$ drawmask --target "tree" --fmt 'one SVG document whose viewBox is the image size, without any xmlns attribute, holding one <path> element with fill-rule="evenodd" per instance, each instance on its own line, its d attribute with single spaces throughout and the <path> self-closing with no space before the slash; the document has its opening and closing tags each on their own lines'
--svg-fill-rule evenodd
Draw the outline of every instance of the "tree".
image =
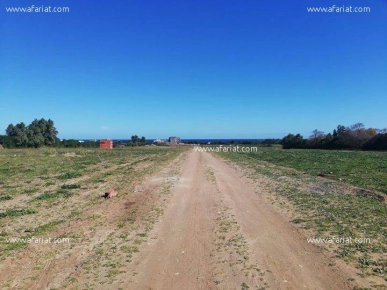
<svg viewBox="0 0 387 290">
<path fill-rule="evenodd" d="M 131 140 L 130 145 L 133 146 L 142 146 L 146 145 L 146 139 L 143 135 L 140 139 L 137 135 L 133 135 L 132 137 L 131 135 Z"/>
<path fill-rule="evenodd" d="M 332 147 L 338 149 L 346 148 L 347 146 L 344 139 L 345 139 L 345 135 L 347 131 L 347 129 L 345 126 L 339 125 L 338 125 L 336 130 L 333 131 L 333 134 Z"/>
<path fill-rule="evenodd" d="M 15 142 L 15 138 L 11 136 L 4 135 L 0 135 L 0 144 L 5 148 L 15 148 L 16 146 Z"/>
<path fill-rule="evenodd" d="M 43 134 L 44 126 L 43 122 L 39 122 L 36 118 L 28 127 L 27 133 L 28 141 L 28 146 L 30 147 L 34 147 L 36 148 L 41 146 L 44 145 L 44 138 Z"/>
<path fill-rule="evenodd" d="M 67 139 L 69 140 L 63 139 L 62 142 L 61 142 L 64 147 L 69 148 L 74 148 L 81 147 L 81 143 L 77 140 L 73 139 Z"/>
<path fill-rule="evenodd" d="M 312 130 L 312 135 L 310 136 L 308 141 L 307 142 L 307 146 L 313 148 L 321 148 L 322 146 L 323 141 L 325 137 L 325 136 L 324 132 L 320 131 L 319 132 L 316 128 L 313 132 Z"/>
<path fill-rule="evenodd" d="M 23 122 L 17 124 L 14 129 L 14 134 L 15 142 L 16 146 L 21 147 L 26 147 L 28 143 L 28 139 L 27 128 Z"/>
<path fill-rule="evenodd" d="M 376 129 L 377 133 L 380 134 L 386 134 L 387 132 L 387 128 L 382 128 L 384 129 Z"/>
<path fill-rule="evenodd" d="M 9 138 L 14 138 L 14 144 L 18 147 L 37 147 L 45 145 L 50 146 L 54 145 L 58 140 L 57 136 L 58 132 L 54 126 L 54 122 L 50 119 L 46 121 L 43 117 L 41 120 L 34 119 L 31 124 L 27 126 L 22 122 L 15 125 L 9 124 L 6 130 L 6 133 Z"/>
<path fill-rule="evenodd" d="M 132 146 L 137 146 L 139 142 L 139 137 L 137 135 L 133 135 L 132 134 L 131 139 Z"/>
<path fill-rule="evenodd" d="M 299 134 L 295 135 L 291 134 L 289 134 L 283 138 L 281 142 L 281 145 L 282 143 L 284 149 L 288 149 L 297 148 L 299 149 L 307 147 L 306 146 L 306 141 L 303 137 L 303 136 Z"/>
<path fill-rule="evenodd" d="M 354 131 L 360 130 L 364 129 L 364 124 L 359 122 L 359 123 L 354 124 L 349 127 L 349 130 Z"/>
<path fill-rule="evenodd" d="M 50 119 L 49 118 L 46 122 L 44 119 L 39 120 L 42 131 L 45 145 L 49 146 L 54 145 L 57 141 L 57 137 L 58 132 L 55 127 L 54 124 L 54 122 Z"/>
<path fill-rule="evenodd" d="M 366 142 L 363 146 L 363 149 L 366 150 L 387 150 L 387 133 L 383 133 L 385 134 L 378 134 L 373 137 Z"/>
<path fill-rule="evenodd" d="M 11 124 L 13 123 L 9 124 L 6 130 L 6 135 L 11 137 L 16 135 L 15 128 L 13 124 Z"/>
<path fill-rule="evenodd" d="M 308 138 L 313 139 L 320 139 L 325 137 L 325 136 L 324 132 L 320 131 L 319 131 L 316 129 L 312 131 L 312 135 Z"/>
<path fill-rule="evenodd" d="M 343 136 L 347 130 L 347 128 L 345 126 L 339 125 L 337 127 L 336 133 L 337 131 L 337 138 L 340 138 L 340 136 Z"/>
<path fill-rule="evenodd" d="M 299 134 L 295 135 L 289 134 L 282 139 L 281 143 L 284 149 L 295 148 L 333 149 L 376 150 L 387 150 L 387 129 L 366 128 L 363 123 L 360 122 L 347 127 L 339 125 L 334 129 L 332 134 L 325 135 L 322 131 L 314 130 L 307 141 Z"/>
<path fill-rule="evenodd" d="M 336 128 L 335 130 L 334 128 L 333 133 L 332 135 L 333 139 L 337 139 L 338 135 Z"/>
<path fill-rule="evenodd" d="M 339 137 L 339 144 L 341 144 L 344 148 L 353 149 L 361 149 L 365 143 L 377 134 L 376 129 L 371 128 L 365 129 L 364 124 L 362 123 L 356 123 L 356 124 L 349 126 Z"/>
</svg>

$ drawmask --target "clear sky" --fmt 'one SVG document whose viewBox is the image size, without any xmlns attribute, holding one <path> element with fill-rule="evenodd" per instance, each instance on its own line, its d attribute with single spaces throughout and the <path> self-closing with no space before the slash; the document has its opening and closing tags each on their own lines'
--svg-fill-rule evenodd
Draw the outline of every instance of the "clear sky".
<svg viewBox="0 0 387 290">
<path fill-rule="evenodd" d="M 129 138 L 134 134 L 151 138 L 165 138 L 176 135 L 185 138 L 267 138 L 282 137 L 288 133 L 300 133 L 307 137 L 313 129 L 330 132 L 338 125 L 350 125 L 361 121 L 368 127 L 387 128 L 387 0 L 342 1 L 328 0 L 271 1 L 187 0 L 108 0 L 91 1 L 83 0 L 1 0 L 0 7 L 0 130 L 5 130 L 9 123 L 30 122 L 35 118 L 52 118 L 61 138 Z M 69 6 L 70 13 L 6 13 L 5 7 L 28 6 L 32 5 Z M 316 6 L 327 7 L 333 5 L 370 6 L 371 13 L 307 13 L 307 7 Z"/>
</svg>

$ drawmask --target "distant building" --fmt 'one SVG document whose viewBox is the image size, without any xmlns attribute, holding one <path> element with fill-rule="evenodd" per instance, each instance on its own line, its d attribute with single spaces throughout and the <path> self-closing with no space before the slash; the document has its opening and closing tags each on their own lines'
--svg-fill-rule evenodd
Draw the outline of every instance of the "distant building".
<svg viewBox="0 0 387 290">
<path fill-rule="evenodd" d="M 169 137 L 169 143 L 172 144 L 180 144 L 181 142 L 181 141 L 180 137 Z"/>
<path fill-rule="evenodd" d="M 100 140 L 100 149 L 113 149 L 113 141 L 110 139 L 104 139 Z"/>
<path fill-rule="evenodd" d="M 166 142 L 166 140 L 158 139 L 156 139 L 152 142 L 155 143 L 160 143 L 165 144 Z"/>
</svg>

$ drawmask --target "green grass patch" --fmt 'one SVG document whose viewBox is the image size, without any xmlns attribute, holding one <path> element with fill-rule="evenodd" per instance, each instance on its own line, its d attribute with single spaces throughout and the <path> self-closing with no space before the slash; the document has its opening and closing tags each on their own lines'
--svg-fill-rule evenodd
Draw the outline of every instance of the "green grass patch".
<svg viewBox="0 0 387 290">
<path fill-rule="evenodd" d="M 39 190 L 36 188 L 29 188 L 31 189 L 27 189 L 23 191 L 23 193 L 28 195 L 31 194 L 35 193 Z"/>
<path fill-rule="evenodd" d="M 121 248 L 120 248 L 122 252 L 132 255 L 131 254 L 138 252 L 139 252 L 139 250 L 137 246 L 129 246 L 123 245 L 125 246 L 121 246 Z"/>
<path fill-rule="evenodd" d="M 321 174 L 327 175 L 331 179 L 354 185 L 360 187 L 385 193 L 387 193 L 387 152 L 351 151 L 325 150 L 311 150 L 291 149 L 287 150 L 275 148 L 263 148 L 258 147 L 258 151 L 250 153 L 219 153 L 223 156 L 235 160 L 241 158 L 250 158 L 257 161 L 265 161 L 277 165 L 293 168 L 313 176 Z"/>
<path fill-rule="evenodd" d="M 64 222 L 64 220 L 60 220 L 56 221 L 50 222 L 49 223 L 39 226 L 38 227 L 34 229 L 33 234 L 36 236 L 38 236 L 54 230 L 56 229 L 58 225 Z"/>
<path fill-rule="evenodd" d="M 63 190 L 64 189 L 60 189 L 55 192 L 52 193 L 48 192 L 42 194 L 34 198 L 32 201 L 38 201 L 50 199 L 59 198 L 70 198 L 73 194 L 73 193 Z"/>
<path fill-rule="evenodd" d="M 13 199 L 12 196 L 6 195 L 2 196 L 0 196 L 0 201 L 7 200 L 12 200 Z"/>
<path fill-rule="evenodd" d="M 24 209 L 8 209 L 4 212 L 1 212 L 0 215 L 0 220 L 1 218 L 10 217 L 17 217 L 30 214 L 34 214 L 38 212 L 37 211 L 33 209 L 26 208 Z"/>
<path fill-rule="evenodd" d="M 59 180 L 63 180 L 76 178 L 81 176 L 81 174 L 77 172 L 68 172 L 66 173 L 61 175 L 57 177 Z"/>
<path fill-rule="evenodd" d="M 62 185 L 61 188 L 64 189 L 76 189 L 80 188 L 80 185 L 76 184 L 64 184 L 66 185 Z"/>
</svg>

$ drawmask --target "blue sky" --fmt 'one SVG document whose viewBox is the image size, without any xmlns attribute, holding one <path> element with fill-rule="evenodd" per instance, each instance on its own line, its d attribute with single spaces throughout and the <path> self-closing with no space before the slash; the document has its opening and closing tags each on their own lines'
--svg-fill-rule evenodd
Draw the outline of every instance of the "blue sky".
<svg viewBox="0 0 387 290">
<path fill-rule="evenodd" d="M 60 138 L 129 138 L 134 134 L 151 138 L 164 138 L 175 135 L 185 138 L 267 138 L 282 137 L 288 133 L 301 133 L 307 137 L 314 128 L 330 133 L 338 124 L 347 125 L 362 122 L 368 127 L 385 128 L 387 124 L 387 0 L 364 1 L 299 0 L 296 4 L 289 1 L 237 1 L 221 0 L 169 1 L 135 0 L 95 1 L 77 0 L 35 1 L 5 0 L 0 3 L 0 130 L 4 130 L 9 123 L 30 122 L 35 118 L 51 118 L 55 122 Z M 70 13 L 5 13 L 5 7 L 33 5 L 68 6 Z M 312 6 L 329 6 L 333 5 L 370 6 L 371 13 L 307 13 L 306 8 Z"/>
</svg>

